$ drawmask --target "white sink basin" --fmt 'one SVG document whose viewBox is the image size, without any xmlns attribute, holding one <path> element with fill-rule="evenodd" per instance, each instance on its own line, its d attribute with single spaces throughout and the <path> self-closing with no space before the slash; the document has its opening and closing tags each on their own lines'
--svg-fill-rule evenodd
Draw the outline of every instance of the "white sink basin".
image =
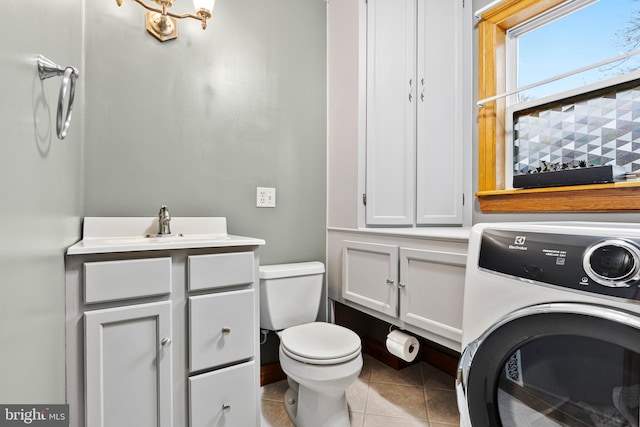
<svg viewBox="0 0 640 427">
<path fill-rule="evenodd" d="M 165 236 L 156 235 L 159 229 L 157 217 L 86 217 L 83 224 L 83 240 L 74 245 L 67 250 L 67 254 L 79 254 L 174 249 L 222 246 L 243 246 L 264 245 L 264 240 L 227 234 L 226 217 L 173 217 L 170 224 L 171 230 L 173 234 Z"/>
<path fill-rule="evenodd" d="M 190 242 L 197 241 L 220 240 L 226 240 L 230 237 L 226 234 L 173 234 L 175 235 L 161 236 L 149 236 L 142 237 L 134 236 L 130 236 L 111 238 L 98 238 L 102 243 L 107 244 L 121 245 L 124 244 L 150 244 L 163 243 Z"/>
</svg>

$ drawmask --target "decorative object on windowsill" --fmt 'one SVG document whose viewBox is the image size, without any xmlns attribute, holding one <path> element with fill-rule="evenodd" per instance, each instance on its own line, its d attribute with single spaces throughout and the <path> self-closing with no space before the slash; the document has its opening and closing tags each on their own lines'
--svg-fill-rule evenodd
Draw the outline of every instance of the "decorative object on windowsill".
<svg viewBox="0 0 640 427">
<path fill-rule="evenodd" d="M 586 162 L 580 161 L 578 165 L 571 166 L 566 163 L 562 164 L 558 163 L 551 164 L 543 161 L 543 166 L 524 174 L 513 176 L 513 188 L 535 188 L 591 184 L 610 183 L 626 180 L 626 173 L 623 167 L 613 165 L 596 166 L 592 165 L 587 166 Z"/>
<path fill-rule="evenodd" d="M 166 10 L 172 6 L 175 0 L 152 0 L 162 8 L 158 8 L 149 6 L 141 0 L 133 0 L 149 11 L 146 14 L 146 28 L 148 32 L 161 42 L 177 38 L 178 34 L 178 28 L 176 19 L 192 18 L 201 21 L 201 25 L 203 30 L 207 28 L 207 20 L 211 18 L 215 4 L 215 0 L 192 0 L 196 14 L 177 14 Z M 116 0 L 117 6 L 122 6 L 124 0 Z"/>
</svg>

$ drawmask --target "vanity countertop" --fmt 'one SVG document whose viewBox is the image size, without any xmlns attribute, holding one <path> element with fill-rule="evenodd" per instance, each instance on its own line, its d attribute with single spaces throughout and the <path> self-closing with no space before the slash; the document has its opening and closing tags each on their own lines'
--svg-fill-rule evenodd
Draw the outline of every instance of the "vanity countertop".
<svg viewBox="0 0 640 427">
<path fill-rule="evenodd" d="M 174 217 L 171 221 L 171 227 L 174 234 L 167 236 L 153 236 L 158 230 L 158 217 L 85 217 L 83 224 L 83 239 L 67 249 L 67 255 L 76 255 L 121 252 L 200 248 L 206 248 L 240 246 L 255 246 L 264 245 L 265 241 L 261 239 L 227 234 L 226 217 Z"/>
</svg>

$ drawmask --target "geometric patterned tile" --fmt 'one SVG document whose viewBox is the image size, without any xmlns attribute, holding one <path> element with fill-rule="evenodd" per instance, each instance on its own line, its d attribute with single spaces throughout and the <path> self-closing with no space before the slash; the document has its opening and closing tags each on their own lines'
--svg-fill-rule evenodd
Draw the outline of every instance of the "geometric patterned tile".
<svg viewBox="0 0 640 427">
<path fill-rule="evenodd" d="M 527 110 L 525 115 L 517 113 L 514 117 L 514 147 L 513 170 L 515 175 L 527 173 L 551 164 L 561 165 L 566 164 L 569 168 L 578 166 L 581 161 L 589 165 L 615 165 L 623 167 L 627 172 L 635 172 L 640 170 L 640 80 L 611 87 L 606 90 L 599 90 L 590 97 L 570 98 L 541 106 L 534 110 Z"/>
</svg>

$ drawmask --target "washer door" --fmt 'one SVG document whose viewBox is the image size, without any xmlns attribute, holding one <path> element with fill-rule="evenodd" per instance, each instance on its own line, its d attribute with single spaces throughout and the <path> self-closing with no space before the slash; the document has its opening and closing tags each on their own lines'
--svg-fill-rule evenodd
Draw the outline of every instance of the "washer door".
<svg viewBox="0 0 640 427">
<path fill-rule="evenodd" d="M 481 337 L 467 346 L 460 360 L 456 385 L 462 425 L 477 427 L 511 427 L 534 426 L 539 427 L 578 426 L 629 426 L 638 427 L 640 399 L 640 318 L 635 314 L 600 306 L 564 303 L 532 306 L 510 314 L 497 323 Z"/>
</svg>

